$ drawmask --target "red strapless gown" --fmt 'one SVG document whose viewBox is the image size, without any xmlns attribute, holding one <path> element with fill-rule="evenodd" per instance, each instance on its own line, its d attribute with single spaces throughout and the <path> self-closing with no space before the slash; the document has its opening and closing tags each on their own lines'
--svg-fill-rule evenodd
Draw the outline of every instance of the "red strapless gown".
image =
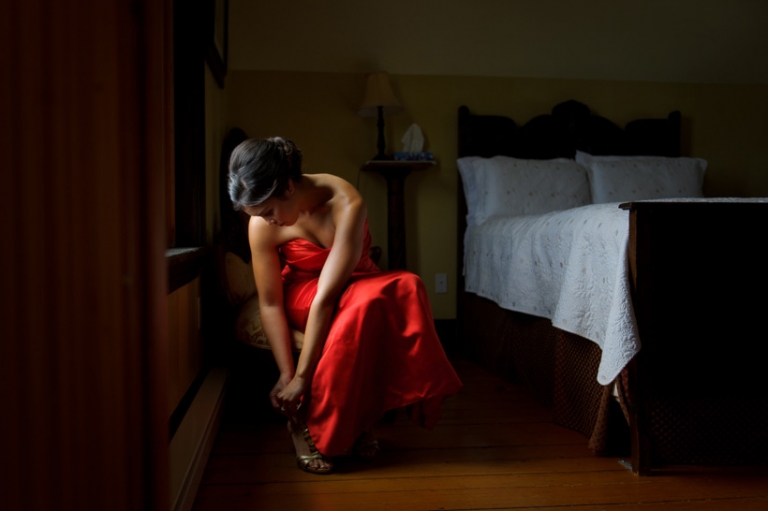
<svg viewBox="0 0 768 511">
<path fill-rule="evenodd" d="M 362 257 L 355 269 L 349 284 L 342 295 L 313 378 L 310 392 L 302 404 L 306 411 L 306 423 L 318 450 L 326 456 L 340 455 L 352 446 L 357 437 L 382 417 L 386 411 L 408 406 L 413 418 L 425 427 L 432 428 L 440 418 L 442 400 L 460 389 L 462 384 L 448 360 L 435 331 L 432 313 L 425 287 L 417 275 L 404 271 L 381 271 L 369 257 L 371 238 L 366 227 Z M 289 323 L 295 328 L 304 331 L 310 306 L 316 293 L 318 277 L 330 251 L 303 239 L 295 239 L 279 247 L 285 262 L 283 273 L 285 304 Z"/>
</svg>

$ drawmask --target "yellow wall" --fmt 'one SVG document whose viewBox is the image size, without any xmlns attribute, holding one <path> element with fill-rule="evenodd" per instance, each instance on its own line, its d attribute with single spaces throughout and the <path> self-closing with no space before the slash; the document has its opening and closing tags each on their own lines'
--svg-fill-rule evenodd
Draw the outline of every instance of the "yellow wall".
<svg viewBox="0 0 768 511">
<path fill-rule="evenodd" d="M 288 2 L 255 0 L 230 2 L 231 69 L 327 72 L 367 72 L 380 68 L 397 75 L 496 76 L 579 79 L 662 81 L 678 83 L 768 83 L 768 41 L 765 24 L 768 17 L 768 2 L 757 0 L 653 0 L 631 1 L 601 0 L 391 0 L 380 1 L 338 0 Z"/>
<path fill-rule="evenodd" d="M 519 124 L 548 111 L 557 103 L 571 98 L 585 103 L 595 112 L 621 124 L 638 117 L 664 117 L 674 109 L 682 110 L 685 152 L 709 160 L 704 192 L 711 196 L 768 196 L 768 85 L 705 85 L 655 82 L 494 77 L 392 75 L 393 87 L 405 110 L 385 120 L 388 150 L 400 150 L 400 140 L 411 122 L 419 124 L 426 137 L 426 149 L 433 151 L 440 165 L 412 174 L 406 180 L 407 266 L 426 282 L 436 319 L 455 318 L 456 230 L 456 168 L 457 108 L 464 103 L 476 112 L 510 114 Z M 368 202 L 370 226 L 375 243 L 385 248 L 382 264 L 386 267 L 386 184 L 381 176 L 358 172 L 361 165 L 376 152 L 376 120 L 358 117 L 355 112 L 364 92 L 364 73 L 335 73 L 232 70 L 227 77 L 226 125 L 242 127 L 250 136 L 260 137 L 278 135 L 293 139 L 304 152 L 306 173 L 330 172 L 356 183 Z M 448 273 L 449 294 L 434 294 L 434 273 Z"/>
</svg>

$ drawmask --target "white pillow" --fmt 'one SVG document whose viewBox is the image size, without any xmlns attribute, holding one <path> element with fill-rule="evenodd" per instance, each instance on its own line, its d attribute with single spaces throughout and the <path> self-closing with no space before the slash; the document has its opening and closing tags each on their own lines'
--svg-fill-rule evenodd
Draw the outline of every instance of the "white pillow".
<svg viewBox="0 0 768 511">
<path fill-rule="evenodd" d="M 464 192 L 468 210 L 467 217 L 467 224 L 472 225 L 476 224 L 475 216 L 477 211 L 478 204 L 477 183 L 477 172 L 473 164 L 483 158 L 472 156 L 459 158 L 457 161 L 458 169 L 461 175 Z"/>
<path fill-rule="evenodd" d="M 586 170 L 573 160 L 562 158 L 547 160 L 528 160 L 502 156 L 496 156 L 492 158 L 478 158 L 470 162 L 474 171 L 475 189 L 473 193 L 470 179 L 465 179 L 465 193 L 474 194 L 475 207 L 471 221 L 478 224 L 493 216 L 512 216 L 535 215 L 587 205 L 591 203 L 590 191 Z"/>
<path fill-rule="evenodd" d="M 576 161 L 585 167 L 588 173 L 593 203 L 624 202 L 638 200 L 676 198 L 696 198 L 703 197 L 702 187 L 707 164 L 705 160 L 699 158 L 648 156 L 594 156 L 581 152 L 577 152 Z"/>
</svg>

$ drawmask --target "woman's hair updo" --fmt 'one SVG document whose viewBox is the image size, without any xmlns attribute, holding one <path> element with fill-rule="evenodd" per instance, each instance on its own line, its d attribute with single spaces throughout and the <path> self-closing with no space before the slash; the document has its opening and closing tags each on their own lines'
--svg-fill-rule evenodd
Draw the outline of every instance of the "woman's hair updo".
<svg viewBox="0 0 768 511">
<path fill-rule="evenodd" d="M 239 211 L 245 207 L 256 206 L 272 196 L 281 197 L 287 189 L 288 180 L 300 181 L 302 174 L 301 170 L 302 154 L 293 142 L 279 137 L 274 137 L 266 139 L 248 139 L 238 145 L 231 154 L 229 165 L 229 193 L 234 209 Z"/>
</svg>

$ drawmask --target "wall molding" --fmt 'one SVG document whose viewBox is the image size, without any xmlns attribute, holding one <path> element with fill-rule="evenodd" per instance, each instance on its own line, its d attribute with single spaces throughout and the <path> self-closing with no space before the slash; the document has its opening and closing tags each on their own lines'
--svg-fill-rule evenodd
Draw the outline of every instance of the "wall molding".
<svg viewBox="0 0 768 511">
<path fill-rule="evenodd" d="M 203 474 L 220 424 L 226 387 L 227 373 L 226 368 L 214 367 L 208 372 L 198 392 L 170 442 L 170 474 L 172 506 L 172 511 L 187 511 L 191 510 Z"/>
</svg>

